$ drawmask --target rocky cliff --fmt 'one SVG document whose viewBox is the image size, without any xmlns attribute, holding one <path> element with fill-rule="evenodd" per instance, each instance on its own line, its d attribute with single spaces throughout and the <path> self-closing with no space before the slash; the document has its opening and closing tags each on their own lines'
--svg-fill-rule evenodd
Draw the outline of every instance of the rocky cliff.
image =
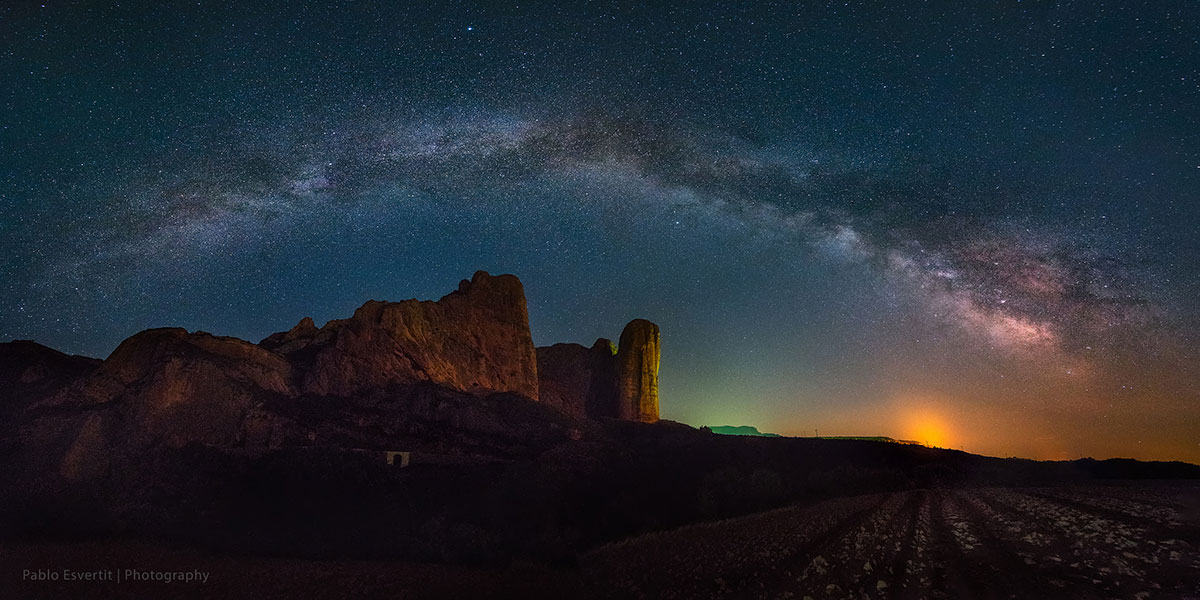
<svg viewBox="0 0 1200 600">
<path fill-rule="evenodd" d="M 538 396 L 537 362 L 529 327 L 524 291 L 521 282 L 513 275 L 492 276 L 480 270 L 468 281 L 462 281 L 457 290 L 436 301 L 367 302 L 348 319 L 331 321 L 319 330 L 308 317 L 287 332 L 272 334 L 259 345 L 282 355 L 295 365 L 299 374 L 297 388 L 301 393 L 345 397 L 396 384 L 429 381 L 455 390 L 483 394 L 509 391 L 536 400 Z"/>
<path fill-rule="evenodd" d="M 611 341 L 601 338 L 590 348 L 575 344 L 558 344 L 537 349 L 539 377 L 543 400 L 577 416 L 591 418 L 612 418 L 653 423 L 659 419 L 658 400 L 658 375 L 660 356 L 660 335 L 658 326 L 642 318 L 628 323 L 622 332 L 619 345 L 613 345 Z"/>
<path fill-rule="evenodd" d="M 602 338 L 589 348 L 570 343 L 535 350 L 529 330 L 524 291 L 519 279 L 510 275 L 493 276 L 481 271 L 438 301 L 366 302 L 350 318 L 331 321 L 320 328 L 308 317 L 289 330 L 273 334 L 258 343 L 175 328 L 145 330 L 125 340 L 105 361 L 65 355 L 30 342 L 0 344 L 0 381 L 9 391 L 1 435 L 11 438 L 37 472 L 57 472 L 70 481 L 96 479 L 116 468 L 113 463 L 155 448 L 182 448 L 192 444 L 224 448 L 261 449 L 311 445 L 369 448 L 404 444 L 447 445 L 459 448 L 516 448 L 533 439 L 560 440 L 577 434 L 580 419 L 605 417 L 651 422 L 657 420 L 658 327 L 645 320 L 632 321 L 621 334 L 619 347 Z"/>
<path fill-rule="evenodd" d="M 616 348 L 608 339 L 600 338 L 589 348 L 577 344 L 563 343 L 537 348 L 540 397 L 543 402 L 579 418 L 617 417 Z"/>
<path fill-rule="evenodd" d="M 619 419 L 654 423 L 659 418 L 658 379 L 660 360 L 660 332 L 658 326 L 644 319 L 637 319 L 627 324 L 621 334 L 617 353 L 618 409 Z"/>
</svg>

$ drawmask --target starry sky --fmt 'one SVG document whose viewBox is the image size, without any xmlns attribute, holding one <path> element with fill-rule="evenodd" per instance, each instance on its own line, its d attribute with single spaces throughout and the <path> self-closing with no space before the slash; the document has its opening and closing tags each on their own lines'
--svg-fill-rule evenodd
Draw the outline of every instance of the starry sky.
<svg viewBox="0 0 1200 600">
<path fill-rule="evenodd" d="M 269 2 L 16 2 L 0 8 L 0 339 L 33 339 L 68 352 L 102 357 L 141 328 L 179 326 L 256 340 L 310 315 L 319 323 L 348 315 L 366 299 L 438 298 L 478 269 L 516 274 L 524 281 L 536 344 L 615 338 L 626 321 L 644 316 L 663 328 L 662 416 L 696 425 L 743 424 L 792 435 L 885 435 L 998 456 L 1200 459 L 1200 4 L 1184 2 L 994 2 L 668 3 Z"/>
</svg>

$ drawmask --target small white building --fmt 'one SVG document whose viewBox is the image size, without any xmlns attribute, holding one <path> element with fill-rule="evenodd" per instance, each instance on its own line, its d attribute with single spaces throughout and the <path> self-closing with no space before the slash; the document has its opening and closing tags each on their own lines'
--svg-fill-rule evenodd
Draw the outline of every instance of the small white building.
<svg viewBox="0 0 1200 600">
<path fill-rule="evenodd" d="M 403 451 L 385 451 L 385 456 L 386 464 L 391 465 L 397 465 L 401 468 L 407 467 L 409 465 L 411 452 Z"/>
</svg>

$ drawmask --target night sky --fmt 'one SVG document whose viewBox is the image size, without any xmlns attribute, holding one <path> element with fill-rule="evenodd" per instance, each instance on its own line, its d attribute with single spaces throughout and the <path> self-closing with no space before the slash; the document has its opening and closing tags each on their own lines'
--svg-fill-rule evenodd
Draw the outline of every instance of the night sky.
<svg viewBox="0 0 1200 600">
<path fill-rule="evenodd" d="M 33 339 L 61 350 L 104 357 L 125 337 L 151 326 L 182 326 L 256 341 L 309 315 L 319 322 L 347 316 L 367 299 L 439 298 L 478 269 L 519 275 L 525 285 L 536 344 L 613 338 L 635 316 L 656 321 L 662 328 L 661 414 L 693 425 L 744 424 L 791 435 L 886 435 L 994 455 L 1040 458 L 1125 457 L 1200 461 L 1200 8 L 1195 2 L 938 2 L 730 3 L 529 5 L 403 2 L 254 2 L 235 7 L 209 2 L 5 2 L 0 18 L 0 339 Z"/>
</svg>

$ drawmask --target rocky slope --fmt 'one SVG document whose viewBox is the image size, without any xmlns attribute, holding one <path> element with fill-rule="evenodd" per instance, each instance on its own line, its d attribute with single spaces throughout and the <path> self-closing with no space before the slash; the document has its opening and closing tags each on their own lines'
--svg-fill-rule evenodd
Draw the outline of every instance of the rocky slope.
<svg viewBox="0 0 1200 600">
<path fill-rule="evenodd" d="M 284 358 L 243 340 L 174 328 L 143 331 L 127 339 L 89 376 L 55 395 L 47 404 L 59 407 L 76 406 L 82 408 L 111 406 L 117 409 L 127 439 L 160 441 L 172 447 L 194 442 L 216 445 L 231 445 L 238 439 L 240 426 L 251 408 L 272 395 L 294 395 L 293 368 Z"/>
<path fill-rule="evenodd" d="M 284 358 L 243 340 L 172 328 L 147 330 L 126 339 L 103 363 L 44 397 L 33 401 L 16 421 L 17 460 L 36 472 L 56 473 L 69 481 L 92 480 L 108 476 L 114 460 L 135 456 L 157 447 L 180 447 L 190 442 L 227 447 L 239 443 L 248 414 L 270 397 L 293 395 L 292 367 Z"/>
</svg>

